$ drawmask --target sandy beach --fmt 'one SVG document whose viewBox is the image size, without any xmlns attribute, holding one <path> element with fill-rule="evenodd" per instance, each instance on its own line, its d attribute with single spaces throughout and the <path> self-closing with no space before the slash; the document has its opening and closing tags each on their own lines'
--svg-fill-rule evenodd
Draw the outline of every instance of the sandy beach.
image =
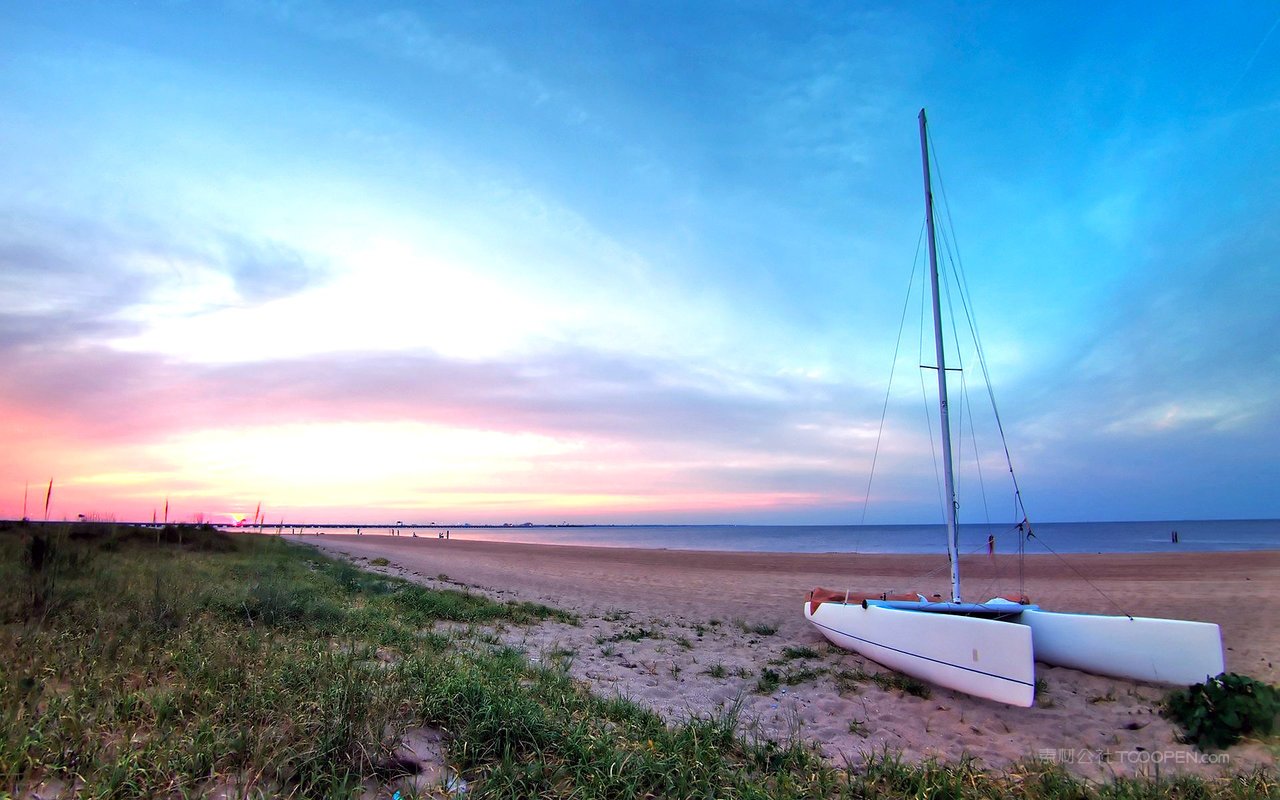
<svg viewBox="0 0 1280 800">
<path fill-rule="evenodd" d="M 310 535 L 289 537 L 366 566 L 435 587 L 473 590 L 498 599 L 541 602 L 579 613 L 581 624 L 546 623 L 491 632 L 542 662 L 558 661 L 599 694 L 626 696 L 672 719 L 719 713 L 739 703 L 745 732 L 777 739 L 797 735 L 816 743 L 834 762 L 857 764 L 865 754 L 889 748 L 909 759 L 977 757 L 994 769 L 1033 759 L 1055 759 L 1083 778 L 1102 779 L 1119 775 L 1238 772 L 1277 762 L 1267 745 L 1252 740 L 1208 756 L 1177 742 L 1175 728 L 1157 713 L 1168 687 L 1137 683 L 1036 664 L 1042 688 L 1034 709 L 1013 708 L 934 687 L 926 699 L 881 686 L 865 676 L 888 671 L 858 655 L 830 647 L 800 613 L 805 594 L 815 586 L 872 591 L 946 592 L 946 557 L 899 555 L 737 553 L 538 545 L 406 537 Z M 1035 556 L 1024 560 L 1024 588 L 1034 601 L 1054 610 L 1174 617 L 1220 624 L 1229 670 L 1274 683 L 1280 678 L 1280 552 Z M 963 562 L 967 595 L 974 600 L 1019 589 L 1017 559 L 981 556 Z M 777 687 L 763 693 L 757 688 L 765 668 L 782 677 Z M 377 557 L 389 560 L 385 567 L 367 566 Z"/>
</svg>

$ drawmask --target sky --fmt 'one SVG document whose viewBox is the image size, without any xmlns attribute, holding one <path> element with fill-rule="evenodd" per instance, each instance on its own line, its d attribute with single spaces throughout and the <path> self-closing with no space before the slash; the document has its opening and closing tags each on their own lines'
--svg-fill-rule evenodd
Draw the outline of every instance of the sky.
<svg viewBox="0 0 1280 800">
<path fill-rule="evenodd" d="M 947 231 L 952 309 L 965 285 L 1027 512 L 1041 520 L 1280 518 L 1280 19 L 1274 3 L 582 3 L 70 2 L 0 2 L 0 518 L 42 515 L 50 479 L 49 518 L 146 520 L 169 504 L 171 519 L 242 519 L 261 506 L 269 521 L 871 524 L 941 521 L 930 391 L 932 350 L 920 334 L 922 187 L 917 111 L 927 108 Z M 1017 514 L 972 349 L 950 342 L 965 371 L 952 373 L 962 521 L 1006 520 Z"/>
</svg>

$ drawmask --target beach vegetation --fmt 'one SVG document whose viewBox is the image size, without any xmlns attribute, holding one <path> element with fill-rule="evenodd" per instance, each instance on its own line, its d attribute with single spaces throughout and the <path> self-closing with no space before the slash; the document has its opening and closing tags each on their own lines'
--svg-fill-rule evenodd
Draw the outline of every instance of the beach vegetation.
<svg viewBox="0 0 1280 800">
<path fill-rule="evenodd" d="M 665 636 L 659 631 L 641 626 L 632 626 L 610 636 L 597 638 L 597 643 L 601 644 L 613 642 L 632 641 L 639 641 L 645 639 L 661 639 Z"/>
<path fill-rule="evenodd" d="M 797 669 L 788 671 L 782 674 L 782 681 L 789 686 L 798 685 L 815 679 L 827 673 L 827 668 L 815 668 L 804 667 Z"/>
<path fill-rule="evenodd" d="M 761 671 L 754 691 L 761 694 L 769 694 L 778 689 L 780 685 L 795 686 L 816 679 L 827 672 L 826 668 L 814 668 L 804 667 L 794 670 L 780 671 L 768 666 Z"/>
<path fill-rule="evenodd" d="M 1182 727 L 1185 741 L 1195 744 L 1201 750 L 1227 747 L 1249 734 L 1269 735 L 1274 731 L 1277 717 L 1280 713 L 1280 688 L 1237 673 L 1223 673 L 1204 682 L 1170 693 L 1164 703 L 1164 714 Z"/>
<path fill-rule="evenodd" d="M 762 669 L 755 687 L 755 691 L 760 694 L 771 694 L 779 688 L 781 681 L 781 674 L 776 670 L 767 667 Z"/>
<path fill-rule="evenodd" d="M 1049 683 L 1043 678 L 1036 678 L 1034 685 L 1034 690 L 1033 695 L 1035 704 L 1041 708 L 1053 708 L 1057 706 L 1056 702 L 1049 694 Z"/>
<path fill-rule="evenodd" d="M 931 688 L 929 684 L 907 675 L 893 671 L 879 672 L 869 672 L 858 666 L 857 668 L 841 670 L 835 674 L 838 691 L 845 693 L 855 693 L 860 691 L 863 683 L 871 682 L 884 691 L 894 691 L 926 699 L 931 696 Z"/>
<path fill-rule="evenodd" d="M 217 776 L 244 776 L 262 791 L 315 796 L 350 794 L 363 778 L 377 774 L 393 745 L 414 676 L 439 660 L 443 637 L 417 635 L 438 620 L 522 622 L 548 618 L 534 606 L 498 603 L 455 592 L 438 592 L 354 569 L 270 537 L 234 536 L 207 529 L 171 531 L 80 524 L 0 533 L 0 604 L 0 651 L 7 653 L 0 665 L 0 795 L 49 779 L 78 783 L 77 794 L 103 798 L 197 793 Z"/>
<path fill-rule="evenodd" d="M 820 654 L 812 648 L 807 646 L 789 646 L 783 649 L 783 658 L 787 660 L 808 659 L 820 658 Z"/>
<path fill-rule="evenodd" d="M 577 656 L 577 649 L 558 645 L 546 653 L 546 660 L 553 668 L 566 673 L 571 669 Z"/>
<path fill-rule="evenodd" d="M 723 663 L 718 662 L 709 666 L 702 674 L 708 675 L 710 677 L 720 679 L 727 677 L 728 671 Z"/>
<path fill-rule="evenodd" d="M 373 566 L 388 566 L 390 563 L 388 559 L 383 557 L 377 557 L 369 561 L 369 564 Z"/>
<path fill-rule="evenodd" d="M 66 795 L 98 798 L 236 796 L 360 797 L 376 786 L 381 797 L 420 767 L 395 751 L 402 733 L 425 728 L 447 731 L 442 754 L 473 798 L 780 798 L 1030 798 L 1034 800 L 1236 800 L 1277 795 L 1276 776 L 1262 772 L 1219 779 L 1138 780 L 1096 785 L 1074 779 L 1055 764 L 1030 763 L 1011 772 L 986 772 L 973 762 L 908 764 L 889 750 L 843 769 L 795 735 L 779 742 L 743 734 L 736 706 L 716 715 L 670 723 L 626 698 L 596 696 L 555 665 L 536 665 L 515 648 L 442 631 L 448 626 L 533 624 L 561 618 L 537 607 L 436 590 L 362 571 L 275 537 L 188 531 L 169 537 L 106 526 L 97 534 L 73 537 L 63 529 L 55 545 L 52 588 L 38 610 L 31 602 L 30 530 L 0 531 L 0 796 L 31 796 L 38 786 L 62 783 Z"/>
<path fill-rule="evenodd" d="M 1108 688 L 1107 692 L 1104 694 L 1091 696 L 1087 698 L 1087 703 L 1091 704 L 1095 704 L 1115 702 L 1117 699 L 1114 686 Z"/>
<path fill-rule="evenodd" d="M 770 636 L 775 634 L 778 629 L 777 625 L 765 623 L 748 623 L 745 621 L 739 621 L 739 626 L 744 633 L 753 634 L 761 636 Z"/>
</svg>

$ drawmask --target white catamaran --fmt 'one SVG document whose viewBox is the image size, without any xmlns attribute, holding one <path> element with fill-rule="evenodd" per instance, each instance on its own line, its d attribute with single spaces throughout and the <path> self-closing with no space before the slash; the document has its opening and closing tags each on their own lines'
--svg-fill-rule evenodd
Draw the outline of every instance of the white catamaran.
<svg viewBox="0 0 1280 800">
<path fill-rule="evenodd" d="M 957 511 L 949 417 L 933 201 L 926 115 L 921 109 L 919 123 L 924 179 L 926 221 L 938 384 L 948 553 L 950 562 L 951 599 L 931 601 L 919 594 L 897 595 L 813 590 L 804 603 L 804 614 L 830 641 L 903 673 L 961 692 L 1027 708 L 1035 703 L 1035 661 L 1129 679 L 1176 684 L 1196 683 L 1223 672 L 1224 662 L 1219 626 L 1211 623 L 1163 619 L 1049 612 L 1029 603 L 1025 597 L 994 598 L 977 604 L 961 600 L 957 530 Z"/>
</svg>

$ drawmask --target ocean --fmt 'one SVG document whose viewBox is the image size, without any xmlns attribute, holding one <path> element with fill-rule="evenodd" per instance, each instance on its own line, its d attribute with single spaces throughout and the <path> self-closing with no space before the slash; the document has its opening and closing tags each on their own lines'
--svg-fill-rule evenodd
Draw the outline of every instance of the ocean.
<svg viewBox="0 0 1280 800">
<path fill-rule="evenodd" d="M 460 539 L 548 544 L 728 551 L 787 552 L 934 553 L 945 552 L 945 527 L 937 525 L 802 526 L 719 525 L 447 526 L 403 526 L 399 535 L 433 538 L 448 529 L 452 538 Z M 1186 520 L 1180 521 L 1039 523 L 1033 527 L 1034 535 L 1025 544 L 1025 553 L 1092 553 L 1280 550 L 1280 520 Z M 987 552 L 988 536 L 995 536 L 995 550 L 1000 553 L 1017 553 L 1020 535 L 1012 525 L 968 525 L 961 525 L 959 543 L 961 554 Z M 285 526 L 286 532 L 307 533 L 354 534 L 355 526 Z M 361 534 L 386 536 L 396 530 L 392 525 L 361 526 Z M 1178 542 L 1171 541 L 1176 530 Z"/>
</svg>

